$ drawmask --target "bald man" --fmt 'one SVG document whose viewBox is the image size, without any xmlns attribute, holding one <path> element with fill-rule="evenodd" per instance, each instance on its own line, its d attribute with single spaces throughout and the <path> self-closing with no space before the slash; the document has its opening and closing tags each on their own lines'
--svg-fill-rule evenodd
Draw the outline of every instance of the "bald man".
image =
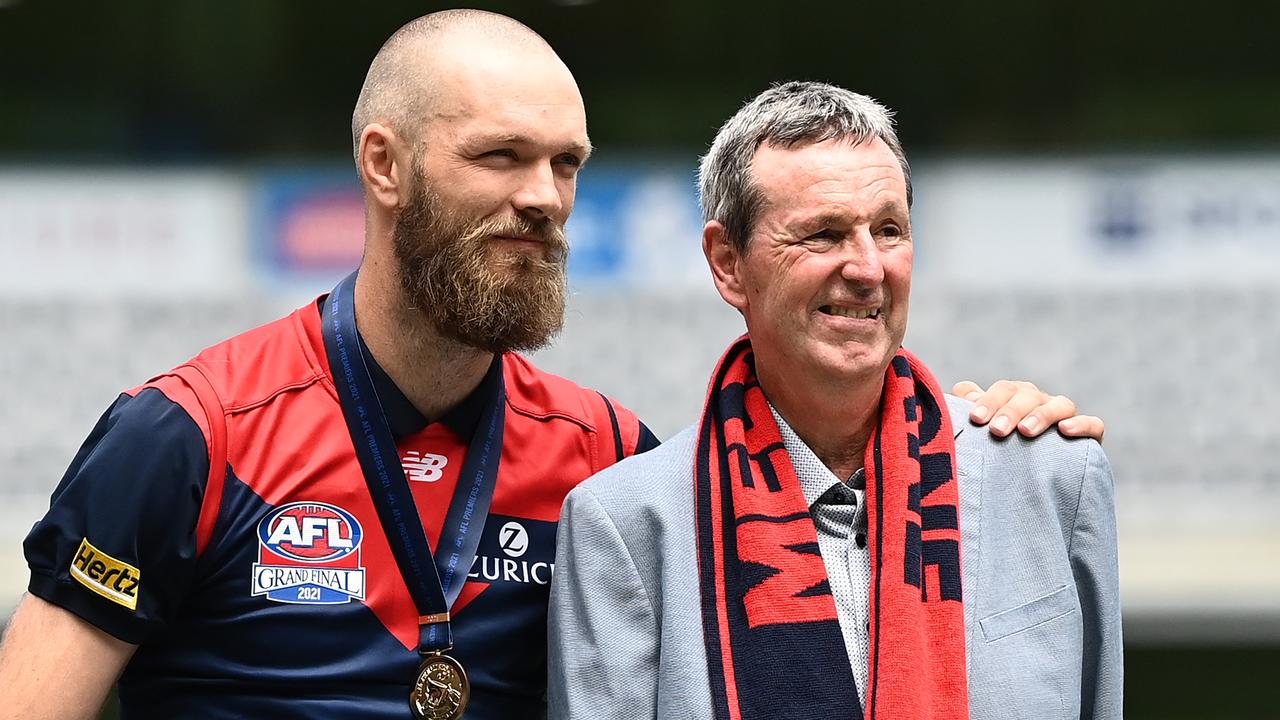
<svg viewBox="0 0 1280 720">
<path fill-rule="evenodd" d="M 545 715 L 545 613 L 559 511 L 566 492 L 586 477 L 657 442 L 635 415 L 598 393 L 537 369 L 515 351 L 537 349 L 555 335 L 563 320 L 567 246 L 562 229 L 572 209 L 577 175 L 590 152 L 582 99 L 569 71 L 542 38 L 510 18 L 476 11 L 451 11 L 420 18 L 396 32 L 374 59 L 353 116 L 353 144 L 367 209 L 364 258 L 357 273 L 287 317 L 215 345 L 181 366 L 121 395 L 100 420 L 55 491 L 49 511 L 24 542 L 32 579 L 0 650 L 0 718 L 91 718 L 115 681 L 126 717 L 203 718 L 525 718 Z M 1032 386 L 1004 386 L 984 401 L 1015 423 L 1030 412 L 1042 428 L 1075 413 L 1069 402 L 1049 399 Z M 1079 432 L 1100 434 L 1097 419 L 1076 417 Z"/>
</svg>

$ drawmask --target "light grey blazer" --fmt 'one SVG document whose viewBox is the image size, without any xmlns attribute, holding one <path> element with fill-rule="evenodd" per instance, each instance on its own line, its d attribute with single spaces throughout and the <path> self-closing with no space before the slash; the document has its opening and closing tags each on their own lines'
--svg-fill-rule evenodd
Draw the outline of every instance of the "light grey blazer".
<svg viewBox="0 0 1280 720">
<path fill-rule="evenodd" d="M 1003 441 L 968 423 L 969 402 L 948 396 L 956 438 L 962 538 L 962 566 L 971 718 L 1036 719 L 1122 717 L 1122 647 L 1112 475 L 1102 448 L 1092 440 L 1066 440 L 1053 431 L 1032 441 L 1017 436 Z M 690 427 L 653 451 L 624 460 L 583 483 L 568 495 L 561 517 L 549 617 L 549 710 L 551 719 L 611 720 L 711 718 L 712 714 L 701 619 L 692 472 L 697 430 Z"/>
</svg>

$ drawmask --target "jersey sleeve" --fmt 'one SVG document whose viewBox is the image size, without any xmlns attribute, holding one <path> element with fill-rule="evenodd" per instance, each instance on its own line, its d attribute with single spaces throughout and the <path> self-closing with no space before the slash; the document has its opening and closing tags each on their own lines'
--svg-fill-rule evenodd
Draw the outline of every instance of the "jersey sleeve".
<svg viewBox="0 0 1280 720">
<path fill-rule="evenodd" d="M 608 460 L 599 470 L 632 455 L 642 453 L 658 446 L 660 442 L 644 423 L 630 410 L 603 394 L 596 392 L 607 413 L 608 431 L 604 431 L 612 437 L 611 453 L 604 453 Z"/>
<path fill-rule="evenodd" d="M 637 420 L 639 424 L 639 432 L 634 454 L 640 454 L 653 449 L 659 446 L 660 442 L 654 433 L 641 421 Z"/>
<path fill-rule="evenodd" d="M 119 639 L 136 644 L 172 619 L 194 574 L 196 551 L 195 530 L 209 473 L 208 447 L 205 435 L 188 410 L 154 387 L 145 387 L 134 395 L 122 395 L 101 417 L 52 495 L 49 512 L 34 526 L 24 543 L 24 552 L 31 571 L 30 592 L 77 615 Z"/>
</svg>

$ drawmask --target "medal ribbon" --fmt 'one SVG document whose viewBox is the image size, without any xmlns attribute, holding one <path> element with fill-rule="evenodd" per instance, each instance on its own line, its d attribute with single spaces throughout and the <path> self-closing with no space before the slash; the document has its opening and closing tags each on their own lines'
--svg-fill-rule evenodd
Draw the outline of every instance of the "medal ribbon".
<svg viewBox="0 0 1280 720">
<path fill-rule="evenodd" d="M 400 461 L 394 439 L 359 344 L 354 305 L 355 272 L 339 283 L 328 297 L 321 323 L 326 353 L 359 463 L 389 545 L 419 613 L 421 654 L 446 651 L 453 646 L 449 610 L 460 593 L 475 557 L 495 488 L 503 438 L 505 399 L 501 356 L 496 356 L 481 386 L 491 383 L 494 391 L 473 433 L 434 556 L 431 550 Z"/>
</svg>

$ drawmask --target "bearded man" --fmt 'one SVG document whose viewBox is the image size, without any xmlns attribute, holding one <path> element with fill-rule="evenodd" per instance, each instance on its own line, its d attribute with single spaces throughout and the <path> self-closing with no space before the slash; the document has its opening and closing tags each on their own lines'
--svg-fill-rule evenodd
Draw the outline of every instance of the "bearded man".
<svg viewBox="0 0 1280 720">
<path fill-rule="evenodd" d="M 240 718 L 527 718 L 545 714 L 545 620 L 558 514 L 567 491 L 591 474 L 657 443 L 635 416 L 602 395 L 539 370 L 514 351 L 540 348 L 560 329 L 564 311 L 566 243 L 562 229 L 572 209 L 578 172 L 590 153 L 582 98 L 570 72 L 541 37 L 509 18 L 475 11 L 450 11 L 418 19 L 394 34 L 372 63 L 353 116 L 354 152 L 367 206 L 365 253 L 357 274 L 287 317 L 209 348 L 188 363 L 123 394 L 95 427 L 24 546 L 33 577 L 0 653 L 1 718 L 90 718 L 116 680 L 127 717 Z M 1014 422 L 1045 399 L 1026 388 L 1011 401 Z M 1048 401 L 1037 416 L 1051 423 L 1075 412 L 1068 402 Z M 1085 417 L 1082 430 L 1098 434 L 1101 424 Z"/>
</svg>

